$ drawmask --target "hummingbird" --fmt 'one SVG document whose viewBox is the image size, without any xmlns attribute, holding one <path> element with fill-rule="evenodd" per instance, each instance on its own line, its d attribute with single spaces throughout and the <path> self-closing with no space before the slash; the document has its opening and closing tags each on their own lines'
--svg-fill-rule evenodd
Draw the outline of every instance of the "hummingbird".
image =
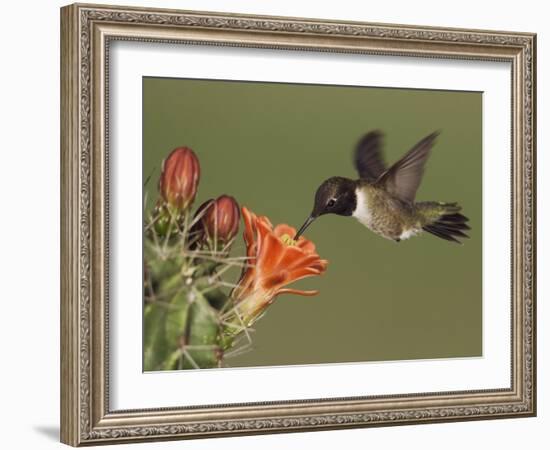
<svg viewBox="0 0 550 450">
<path fill-rule="evenodd" d="M 329 178 L 321 183 L 315 194 L 313 210 L 293 239 L 299 238 L 315 219 L 326 214 L 334 214 L 353 217 L 376 234 L 388 239 L 398 242 L 426 232 L 445 240 L 461 244 L 460 238 L 469 238 L 465 231 L 470 229 L 467 223 L 469 219 L 460 213 L 462 208 L 457 203 L 430 201 L 415 202 L 415 196 L 421 182 L 426 163 L 439 133 L 435 132 L 423 138 L 395 163 L 387 169 L 382 156 L 383 134 L 377 130 L 364 134 L 355 147 L 353 162 L 359 176 L 358 180 L 337 176 Z"/>
</svg>

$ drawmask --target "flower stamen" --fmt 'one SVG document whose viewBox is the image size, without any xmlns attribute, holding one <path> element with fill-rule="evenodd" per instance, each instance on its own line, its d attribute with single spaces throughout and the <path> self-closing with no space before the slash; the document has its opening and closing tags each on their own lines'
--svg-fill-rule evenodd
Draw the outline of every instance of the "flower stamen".
<svg viewBox="0 0 550 450">
<path fill-rule="evenodd" d="M 295 240 L 288 234 L 283 234 L 280 239 L 281 239 L 282 242 L 288 246 L 296 246 L 297 244 L 297 240 Z"/>
</svg>

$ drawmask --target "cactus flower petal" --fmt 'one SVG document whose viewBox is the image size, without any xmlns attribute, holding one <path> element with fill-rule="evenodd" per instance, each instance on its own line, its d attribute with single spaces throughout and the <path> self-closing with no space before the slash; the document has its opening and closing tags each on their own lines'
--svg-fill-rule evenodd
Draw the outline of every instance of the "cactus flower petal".
<svg viewBox="0 0 550 450">
<path fill-rule="evenodd" d="M 249 263 L 244 269 L 237 287 L 232 291 L 232 297 L 245 323 L 250 324 L 254 322 L 274 300 L 279 294 L 293 294 L 309 296 L 316 295 L 319 291 L 304 291 L 284 287 L 303 278 L 324 274 L 329 262 L 320 258 L 316 251 L 313 243 L 302 236 L 296 241 L 289 237 L 296 235 L 296 229 L 286 224 L 280 224 L 274 227 L 266 216 L 257 216 L 243 206 L 242 211 L 245 226 L 244 235 Z"/>
</svg>

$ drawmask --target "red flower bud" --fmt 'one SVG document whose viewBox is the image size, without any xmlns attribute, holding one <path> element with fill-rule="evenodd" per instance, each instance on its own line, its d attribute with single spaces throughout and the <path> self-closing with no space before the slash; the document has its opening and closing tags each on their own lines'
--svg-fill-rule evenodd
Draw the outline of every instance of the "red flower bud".
<svg viewBox="0 0 550 450">
<path fill-rule="evenodd" d="M 191 205 L 195 197 L 200 176 L 200 166 L 198 158 L 190 148 L 186 147 L 180 147 L 173 150 L 163 163 L 159 186 L 160 193 L 165 202 L 177 210 L 185 210 Z"/>
<path fill-rule="evenodd" d="M 235 237 L 239 229 L 240 213 L 239 205 L 232 196 L 223 195 L 214 200 L 210 200 L 202 204 L 197 211 L 196 216 L 203 212 L 199 222 L 203 233 L 206 239 L 210 241 L 216 241 L 223 244 L 227 243 Z"/>
</svg>

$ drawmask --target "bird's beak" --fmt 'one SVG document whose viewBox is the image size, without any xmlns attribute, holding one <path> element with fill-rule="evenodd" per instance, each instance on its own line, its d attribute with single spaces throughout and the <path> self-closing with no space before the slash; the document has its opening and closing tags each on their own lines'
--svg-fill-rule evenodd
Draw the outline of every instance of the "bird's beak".
<svg viewBox="0 0 550 450">
<path fill-rule="evenodd" d="M 298 240 L 298 239 L 305 231 L 308 227 L 316 218 L 317 217 L 313 216 L 310 215 L 306 220 L 302 226 L 299 230 L 294 237 L 294 240 Z"/>
</svg>

